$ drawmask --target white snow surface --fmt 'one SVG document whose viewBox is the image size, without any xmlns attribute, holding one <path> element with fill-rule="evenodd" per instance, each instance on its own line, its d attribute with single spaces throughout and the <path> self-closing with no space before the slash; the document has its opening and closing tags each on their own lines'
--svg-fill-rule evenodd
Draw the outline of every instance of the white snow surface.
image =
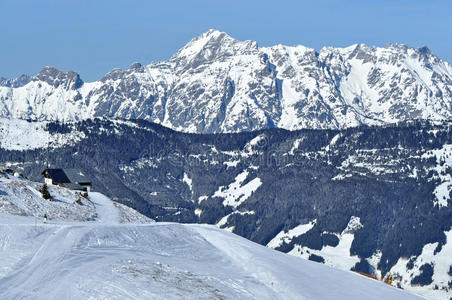
<svg viewBox="0 0 452 300">
<path fill-rule="evenodd" d="M 8 119 L 0 118 L 0 147 L 7 150 L 31 150 L 39 148 L 54 148 L 72 144 L 85 138 L 84 133 L 76 130 L 69 133 L 63 134 L 58 133 L 50 134 L 46 129 L 47 122 L 29 122 L 24 120 L 14 119 Z"/>
<path fill-rule="evenodd" d="M 28 218 L 0 214 L 0 256 L 0 299 L 200 299 L 420 299 L 414 295 L 353 273 L 338 270 L 316 263 L 299 259 L 264 247 L 213 226 L 203 225 L 187 225 L 166 223 L 138 224 L 76 223 L 62 222 L 36 225 Z"/>
<path fill-rule="evenodd" d="M 301 224 L 292 229 L 288 230 L 287 232 L 283 231 L 282 231 L 275 236 L 266 246 L 274 249 L 277 248 L 283 244 L 284 243 L 289 244 L 291 240 L 295 237 L 298 237 L 309 231 L 315 225 L 316 221 L 317 220 L 314 220 L 306 224 Z"/>
<path fill-rule="evenodd" d="M 452 230 L 445 232 L 447 243 L 441 247 L 441 251 L 437 252 L 435 250 L 439 243 L 432 243 L 424 246 L 422 252 L 419 256 L 410 258 L 400 258 L 396 265 L 393 266 L 390 271 L 396 283 L 400 284 L 404 289 L 408 289 L 415 293 L 431 299 L 440 299 L 449 300 L 451 296 L 451 291 L 444 288 L 448 286 L 450 280 L 449 269 L 452 262 Z M 410 280 L 421 273 L 420 267 L 425 264 L 431 264 L 434 270 L 432 278 L 433 279 L 433 283 L 423 286 L 410 285 Z M 411 269 L 407 268 L 407 263 L 411 258 L 413 261 L 413 266 Z M 436 284 L 443 288 L 434 289 Z"/>
<path fill-rule="evenodd" d="M 450 290 L 448 287 L 450 279 L 449 270 L 452 260 L 452 230 L 444 232 L 446 236 L 446 243 L 442 246 L 440 251 L 436 251 L 439 243 L 433 243 L 425 245 L 420 255 L 411 257 L 402 257 L 391 269 L 386 275 L 390 275 L 393 279 L 393 285 L 399 285 L 404 289 L 429 299 L 450 300 Z M 337 246 L 323 246 L 321 250 L 312 249 L 296 244 L 289 254 L 298 257 L 308 259 L 312 254 L 323 257 L 325 265 L 343 270 L 350 270 L 360 259 L 349 252 L 354 239 L 354 232 L 363 226 L 358 217 L 352 215 L 347 226 L 340 234 L 328 232 L 323 232 L 326 233 L 336 235 L 340 241 Z M 273 239 L 266 246 L 274 249 L 280 246 L 284 243 L 290 243 L 293 237 L 297 237 L 309 231 L 315 223 L 315 219 L 307 224 L 301 224 L 286 232 L 282 231 Z M 420 269 L 424 264 L 429 264 L 434 268 L 433 278 L 433 282 L 424 286 L 411 284 L 411 280 L 422 272 Z M 381 277 L 381 272 L 376 268 L 381 259 L 381 252 L 379 251 L 366 260 L 376 271 L 376 276 Z M 412 261 L 412 268 L 407 266 L 410 260 Z"/>
<path fill-rule="evenodd" d="M 329 233 L 337 236 L 340 242 L 335 247 L 329 246 L 323 246 L 321 250 L 312 249 L 297 244 L 289 253 L 289 254 L 307 259 L 309 258 L 311 254 L 320 256 L 325 260 L 325 264 L 337 268 L 344 270 L 350 270 L 360 259 L 356 256 L 351 255 L 350 250 L 354 237 L 354 232 L 362 227 L 359 217 L 352 216 L 347 226 L 340 234 L 334 233 Z M 289 243 L 292 238 L 288 239 L 280 239 L 278 244 L 274 242 L 267 247 L 275 248 L 279 246 L 284 242 Z M 315 223 L 315 220 L 307 224 L 300 225 L 304 230 L 307 229 L 304 233 L 308 232 L 312 228 Z M 298 234 L 293 237 L 302 235 Z M 310 223 L 313 225 L 309 227 Z"/>
<path fill-rule="evenodd" d="M 188 177 L 187 173 L 184 172 L 184 175 L 182 180 L 189 188 L 192 193 L 193 193 L 193 189 L 192 180 L 190 177 Z"/>
<path fill-rule="evenodd" d="M 39 222 L 43 221 L 46 215 L 48 222 L 61 221 L 84 222 L 123 223 L 148 223 L 154 221 L 147 217 L 128 207 L 112 201 L 103 194 L 96 192 L 90 192 L 87 199 L 83 196 L 84 193 L 53 185 L 48 185 L 48 190 L 54 201 L 47 200 L 43 198 L 40 190 L 44 184 L 27 180 L 21 177 L 17 178 L 7 173 L 0 172 L 0 213 L 4 213 L 12 215 L 30 217 Z"/>
<path fill-rule="evenodd" d="M 120 217 L 118 209 L 109 198 L 102 194 L 98 192 L 89 192 L 89 199 L 95 206 L 97 214 L 96 220 L 99 222 L 114 224 L 120 222 Z"/>
<path fill-rule="evenodd" d="M 45 200 L 39 191 L 42 187 L 42 183 L 38 183 L 26 180 L 22 178 L 17 178 L 9 174 L 0 172 L 0 212 L 22 216 L 29 216 L 43 218 L 45 214 L 49 220 L 84 221 L 94 220 L 96 213 L 95 206 L 81 195 L 81 193 L 75 192 L 67 189 L 49 185 L 48 190 L 54 201 Z M 80 200 L 82 205 L 76 204 L 76 200 Z"/>
<path fill-rule="evenodd" d="M 437 166 L 433 169 L 436 171 L 436 176 L 433 178 L 439 179 L 440 183 L 436 187 L 434 191 L 435 199 L 434 203 L 440 207 L 447 207 L 450 200 L 450 196 L 452 191 L 452 177 L 449 171 L 448 173 L 448 168 L 452 168 L 452 145 L 446 144 L 440 149 L 431 150 L 430 152 L 426 153 L 422 156 L 424 158 L 435 157 L 437 162 Z"/>
<path fill-rule="evenodd" d="M 250 173 L 246 170 L 241 173 L 237 175 L 233 183 L 229 184 L 227 188 L 222 186 L 214 193 L 213 197 L 217 197 L 224 198 L 223 205 L 226 206 L 231 206 L 236 208 L 242 204 L 246 199 L 250 197 L 253 192 L 254 192 L 261 186 L 262 182 L 258 176 L 245 184 L 243 184 L 247 178 Z"/>
<path fill-rule="evenodd" d="M 383 299 L 419 299 L 414 295 L 353 273 L 334 269 L 323 265 L 293 257 L 262 246 L 221 229 L 208 225 L 189 225 L 166 223 L 156 223 L 96 192 L 90 192 L 87 200 L 80 193 L 56 186 L 49 186 L 50 194 L 54 197 L 54 201 L 43 199 L 38 189 L 43 185 L 0 172 L 0 299 L 205 299 Z M 47 220 L 41 217 L 47 213 Z M 76 203 L 80 198 L 82 205 Z"/>
</svg>

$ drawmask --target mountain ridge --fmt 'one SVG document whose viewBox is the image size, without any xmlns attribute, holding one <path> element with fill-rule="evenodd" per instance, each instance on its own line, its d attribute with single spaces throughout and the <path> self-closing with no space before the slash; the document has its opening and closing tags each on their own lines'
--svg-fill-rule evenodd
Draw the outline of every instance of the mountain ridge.
<svg viewBox="0 0 452 300">
<path fill-rule="evenodd" d="M 45 67 L 35 76 L 12 80 L 0 79 L 0 117 L 7 117 L 37 120 L 56 120 L 69 121 L 101 116 L 125 119 L 145 119 L 179 131 L 195 133 L 215 133 L 249 131 L 275 127 L 293 130 L 305 128 L 324 129 L 339 129 L 367 124 L 372 125 L 386 124 L 411 119 L 434 119 L 443 120 L 452 118 L 452 67 L 431 52 L 427 47 L 415 48 L 404 45 L 390 44 L 384 48 L 357 44 L 344 48 L 324 47 L 319 51 L 303 46 L 285 46 L 259 47 L 256 41 L 238 41 L 226 33 L 215 30 L 209 30 L 190 41 L 167 60 L 146 65 L 135 63 L 125 70 L 113 69 L 98 81 L 85 82 L 73 71 L 60 71 L 52 67 Z"/>
</svg>

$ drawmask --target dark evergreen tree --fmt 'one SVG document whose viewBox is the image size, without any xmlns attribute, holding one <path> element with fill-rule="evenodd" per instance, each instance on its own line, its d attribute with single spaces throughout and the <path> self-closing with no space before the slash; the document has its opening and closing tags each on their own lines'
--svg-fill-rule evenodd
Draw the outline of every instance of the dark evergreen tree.
<svg viewBox="0 0 452 300">
<path fill-rule="evenodd" d="M 40 190 L 41 193 L 43 198 L 48 200 L 52 201 L 53 199 L 48 190 L 47 184 L 45 182 Z"/>
</svg>

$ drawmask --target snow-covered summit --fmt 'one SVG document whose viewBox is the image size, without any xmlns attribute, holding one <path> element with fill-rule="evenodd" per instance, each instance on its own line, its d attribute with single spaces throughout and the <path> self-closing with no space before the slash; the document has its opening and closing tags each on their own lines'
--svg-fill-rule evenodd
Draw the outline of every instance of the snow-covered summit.
<svg viewBox="0 0 452 300">
<path fill-rule="evenodd" d="M 0 117 L 46 120 L 77 120 L 97 116 L 131 119 L 139 118 L 149 120 L 177 130 L 199 133 L 233 132 L 275 127 L 288 129 L 313 128 L 343 128 L 365 124 L 383 124 L 412 119 L 450 119 L 452 115 L 452 66 L 431 52 L 427 47 L 413 48 L 405 45 L 391 44 L 384 47 L 376 47 L 358 44 L 344 48 L 324 47 L 319 51 L 303 46 L 287 46 L 259 47 L 255 41 L 240 41 L 223 32 L 215 30 L 209 30 L 189 42 L 166 61 L 147 65 L 133 64 L 128 70 L 114 69 L 97 82 L 84 83 L 75 72 L 63 72 L 47 66 L 36 77 L 13 80 L 0 79 Z"/>
<path fill-rule="evenodd" d="M 38 81 L 43 81 L 56 88 L 57 88 L 61 85 L 64 89 L 68 90 L 72 89 L 74 90 L 79 88 L 83 85 L 83 81 L 81 80 L 79 75 L 73 71 L 64 72 L 57 69 L 53 67 L 44 67 L 39 73 L 33 80 Z"/>
<path fill-rule="evenodd" d="M 257 43 L 253 41 L 246 41 L 242 42 L 235 39 L 228 35 L 227 33 L 211 29 L 210 30 L 193 39 L 171 57 L 170 61 L 179 65 L 186 64 L 184 65 L 192 66 L 199 63 L 206 62 L 211 62 L 215 60 L 224 60 L 228 57 L 239 55 L 249 55 L 256 54 L 258 51 Z"/>
</svg>

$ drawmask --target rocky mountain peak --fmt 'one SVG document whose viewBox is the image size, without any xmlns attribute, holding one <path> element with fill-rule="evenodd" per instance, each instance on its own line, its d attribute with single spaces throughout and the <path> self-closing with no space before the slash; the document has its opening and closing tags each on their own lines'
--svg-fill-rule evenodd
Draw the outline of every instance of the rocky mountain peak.
<svg viewBox="0 0 452 300">
<path fill-rule="evenodd" d="M 75 72 L 63 72 L 51 67 L 45 68 L 32 80 L 46 82 L 56 88 L 62 85 L 69 91 L 53 93 L 47 86 L 33 85 L 23 91 L 18 91 L 9 83 L 0 84 L 0 116 L 46 120 L 68 120 L 74 116 L 83 117 L 101 116 L 128 119 L 146 119 L 180 131 L 202 133 L 235 132 L 277 127 L 293 130 L 304 128 L 346 128 L 351 126 L 385 124 L 411 119 L 452 119 L 452 67 L 424 47 L 416 49 L 405 45 L 392 44 L 385 47 L 379 47 L 357 44 L 344 48 L 324 47 L 319 52 L 309 47 L 280 45 L 259 48 L 255 41 L 240 41 L 219 30 L 209 30 L 189 42 L 168 60 L 143 66 L 134 62 L 127 70 L 114 69 L 99 80 L 79 89 L 83 83 Z"/>
<path fill-rule="evenodd" d="M 27 75 L 24 74 L 14 79 L 9 79 L 1 77 L 0 78 L 0 86 L 15 88 L 17 88 L 23 86 L 27 84 L 31 81 L 31 77 Z"/>
<path fill-rule="evenodd" d="M 257 43 L 254 41 L 240 41 L 233 38 L 226 33 L 216 30 L 211 29 L 195 38 L 177 52 L 171 57 L 170 61 L 178 65 L 183 64 L 191 67 L 195 67 L 199 65 L 217 60 L 223 60 L 230 56 L 257 54 L 258 50 Z"/>
<path fill-rule="evenodd" d="M 38 74 L 38 75 L 33 78 L 33 81 L 43 81 L 56 88 L 63 86 L 67 90 L 75 90 L 79 88 L 84 84 L 80 77 L 76 72 L 72 71 L 61 71 L 53 67 L 46 66 Z"/>
<path fill-rule="evenodd" d="M 119 68 L 115 68 L 106 74 L 101 80 L 103 82 L 105 82 L 109 80 L 117 80 L 121 78 L 123 76 L 124 72 L 123 70 Z"/>
<path fill-rule="evenodd" d="M 138 62 L 134 62 L 134 64 L 133 62 L 129 68 L 129 70 L 140 70 L 142 68 L 142 64 Z"/>
<path fill-rule="evenodd" d="M 428 56 L 433 54 L 430 49 L 426 46 L 425 45 L 417 49 L 418 52 L 424 55 Z"/>
</svg>

